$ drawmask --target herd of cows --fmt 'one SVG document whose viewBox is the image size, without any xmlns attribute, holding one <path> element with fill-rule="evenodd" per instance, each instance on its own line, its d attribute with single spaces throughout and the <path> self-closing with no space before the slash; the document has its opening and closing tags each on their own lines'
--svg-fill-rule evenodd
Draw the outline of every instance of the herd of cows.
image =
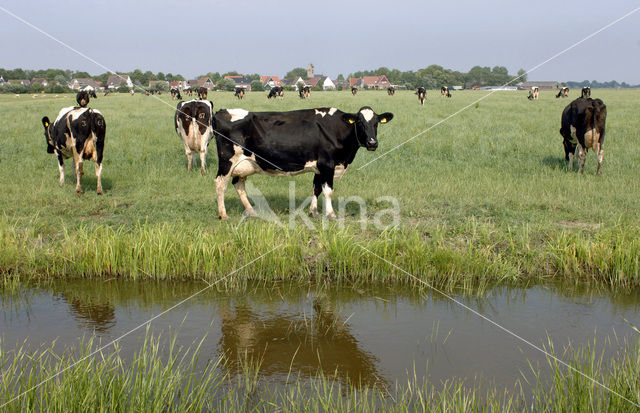
<svg viewBox="0 0 640 413">
<path fill-rule="evenodd" d="M 191 171 L 193 153 L 199 154 L 201 162 L 201 173 L 206 175 L 206 157 L 209 143 L 215 137 L 218 159 L 218 170 L 215 180 L 219 219 L 228 219 L 225 207 L 224 196 L 229 180 L 234 185 L 248 217 L 256 215 L 245 192 L 245 183 L 248 176 L 258 173 L 273 176 L 289 176 L 309 172 L 314 173 L 310 213 L 318 217 L 318 196 L 324 195 L 325 216 L 335 218 L 332 202 L 334 180 L 340 179 L 355 157 L 360 146 L 374 152 L 378 146 L 377 127 L 393 119 L 393 113 L 376 114 L 371 107 L 365 106 L 355 113 L 347 113 L 335 108 L 306 109 L 283 112 L 250 112 L 243 109 L 223 109 L 213 113 L 213 102 L 206 100 L 207 88 L 198 88 L 198 99 L 178 102 L 174 118 L 175 130 L 183 141 L 189 171 Z M 101 174 L 106 128 L 105 119 L 99 111 L 87 107 L 91 96 L 90 92 L 79 92 L 76 97 L 78 105 L 61 109 L 53 123 L 46 116 L 42 118 L 48 153 L 54 153 L 58 161 L 60 187 L 64 182 L 64 159 L 73 158 L 73 168 L 77 194 L 82 193 L 83 159 L 96 161 L 97 193 L 102 194 Z M 575 155 L 579 160 L 579 172 L 583 171 L 587 151 L 591 148 L 597 155 L 597 175 L 601 170 L 607 109 L 601 99 L 591 99 L 589 87 L 582 89 L 582 96 L 571 102 L 562 113 L 560 134 L 562 134 L 566 160 L 572 169 Z M 415 91 L 422 106 L 426 97 L 426 89 L 421 87 Z M 270 92 L 268 98 L 282 96 L 282 88 Z M 300 88 L 300 98 L 309 97 L 309 88 Z M 562 88 L 557 97 L 568 97 L 568 88 Z M 441 96 L 452 97 L 447 87 L 442 87 Z M 235 94 L 240 100 L 245 89 L 236 89 Z M 172 96 L 181 99 L 180 90 L 172 91 Z M 537 98 L 538 90 L 529 92 Z"/>
</svg>

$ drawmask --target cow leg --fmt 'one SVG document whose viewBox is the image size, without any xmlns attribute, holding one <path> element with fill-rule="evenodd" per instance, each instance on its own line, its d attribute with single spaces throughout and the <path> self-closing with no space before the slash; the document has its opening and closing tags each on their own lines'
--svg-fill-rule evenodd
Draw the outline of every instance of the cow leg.
<svg viewBox="0 0 640 413">
<path fill-rule="evenodd" d="M 244 216 L 251 217 L 256 217 L 257 215 L 249 201 L 246 192 L 245 187 L 246 177 L 235 177 L 231 180 L 234 186 L 245 209 Z"/>
<path fill-rule="evenodd" d="M 319 167 L 320 177 L 317 181 L 318 184 L 320 184 L 321 190 L 324 196 L 325 215 L 329 218 L 336 218 L 336 216 L 332 205 L 333 185 L 333 179 L 335 171 L 335 168 L 323 167 Z M 314 178 L 314 195 L 315 193 L 316 180 Z"/>
<path fill-rule="evenodd" d="M 574 153 L 570 152 L 568 156 L 569 156 L 568 164 L 569 168 L 569 170 L 573 170 L 574 156 L 575 158 Z"/>
<path fill-rule="evenodd" d="M 73 152 L 74 164 L 74 175 L 76 182 L 76 193 L 81 194 L 83 193 L 81 185 L 81 178 L 83 174 L 83 167 L 82 156 L 77 151 L 74 146 Z"/>
<path fill-rule="evenodd" d="M 601 172 L 601 163 L 602 165 L 604 151 L 600 145 L 598 145 L 597 155 L 597 159 L 598 161 L 596 174 L 599 175 Z"/>
<path fill-rule="evenodd" d="M 185 141 L 185 152 L 187 160 L 187 166 L 188 172 L 191 172 L 192 168 L 192 152 L 187 143 Z"/>
<path fill-rule="evenodd" d="M 98 196 L 103 194 L 103 190 L 101 182 L 102 163 L 97 163 L 95 172 L 97 180 L 97 192 Z"/>
<path fill-rule="evenodd" d="M 313 217 L 316 218 L 319 216 L 317 208 L 318 202 L 318 197 L 322 192 L 322 180 L 320 174 L 315 174 L 313 184 L 313 192 L 311 201 L 310 206 L 310 212 Z"/>
<path fill-rule="evenodd" d="M 586 158 L 586 151 L 579 142 L 577 148 L 577 154 L 579 161 L 579 172 L 583 174 L 583 170 Z"/>
<path fill-rule="evenodd" d="M 201 173 L 204 177 L 206 174 L 206 155 L 207 157 L 206 143 L 204 147 L 206 149 L 202 150 L 201 150 L 200 154 L 201 166 Z"/>
<path fill-rule="evenodd" d="M 226 210 L 224 200 L 224 196 L 228 182 L 230 177 L 230 173 L 226 175 L 218 175 L 215 180 L 216 187 L 216 191 L 218 207 L 218 211 L 219 219 L 228 220 L 229 218 L 226 213 Z"/>
<path fill-rule="evenodd" d="M 63 158 L 61 154 L 56 152 L 57 160 L 58 160 L 59 176 L 59 185 L 61 188 L 64 184 L 65 179 L 64 174 L 64 165 Z M 75 172 L 74 175 L 75 177 Z"/>
</svg>

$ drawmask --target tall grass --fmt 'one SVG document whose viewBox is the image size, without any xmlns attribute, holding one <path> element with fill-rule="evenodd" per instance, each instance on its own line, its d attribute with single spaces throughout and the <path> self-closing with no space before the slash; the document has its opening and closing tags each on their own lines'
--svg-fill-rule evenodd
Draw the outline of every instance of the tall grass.
<svg viewBox="0 0 640 413">
<path fill-rule="evenodd" d="M 550 375 L 543 369 L 531 366 L 536 378 L 532 383 L 515 383 L 511 388 L 503 389 L 478 381 L 470 382 L 454 378 L 443 383 L 432 383 L 414 370 L 413 375 L 389 388 L 372 387 L 338 381 L 329 373 L 319 371 L 310 381 L 299 377 L 280 385 L 269 384 L 258 379 L 259 361 L 243 359 L 245 367 L 237 381 L 227 371 L 224 358 L 213 359 L 203 367 L 197 367 L 201 353 L 199 343 L 189 348 L 177 348 L 174 337 L 168 340 L 168 351 L 161 351 L 164 341 L 147 332 L 139 350 L 130 361 L 124 360 L 116 347 L 86 358 L 99 344 L 95 339 L 81 340 L 76 347 L 61 354 L 56 354 L 52 344 L 30 352 L 26 343 L 14 349 L 9 349 L 0 341 L 0 406 L 2 411 L 11 412 L 121 411 L 146 412 L 262 411 L 402 412 L 406 411 L 461 412 L 477 411 L 506 412 L 549 412 L 570 411 L 593 412 L 640 412 L 640 381 L 637 374 L 640 364 L 640 342 L 629 343 L 613 357 L 605 360 L 590 346 L 583 348 L 569 347 L 557 353 L 550 342 L 547 349 L 553 354 L 569 361 L 572 366 L 603 384 L 607 389 L 549 358 Z"/>
</svg>

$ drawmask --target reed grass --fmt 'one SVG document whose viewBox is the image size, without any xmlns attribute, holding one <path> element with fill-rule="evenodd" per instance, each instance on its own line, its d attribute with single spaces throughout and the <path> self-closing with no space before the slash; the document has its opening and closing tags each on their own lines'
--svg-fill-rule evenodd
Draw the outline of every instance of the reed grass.
<svg viewBox="0 0 640 413">
<path fill-rule="evenodd" d="M 640 412 L 640 381 L 637 374 L 640 363 L 640 342 L 627 343 L 614 356 L 606 359 L 594 350 L 595 344 L 577 348 L 570 346 L 557 352 L 550 341 L 547 347 L 549 352 L 568 361 L 571 366 L 600 382 L 607 389 L 549 358 L 547 368 L 531 367 L 536 379 L 529 383 L 516 382 L 512 387 L 504 389 L 476 380 L 471 382 L 454 378 L 441 383 L 432 383 L 416 370 L 404 381 L 387 388 L 340 382 L 329 372 L 320 371 L 311 379 L 295 378 L 279 385 L 267 383 L 259 378 L 260 362 L 240 356 L 244 367 L 237 378 L 232 377 L 225 367 L 227 360 L 223 357 L 209 361 L 204 368 L 197 364 L 202 356 L 199 343 L 187 348 L 177 347 L 175 337 L 163 340 L 147 331 L 138 350 L 130 361 L 123 359 L 117 348 L 110 348 L 89 357 L 100 344 L 95 338 L 80 339 L 76 347 L 57 354 L 52 343 L 31 351 L 27 342 L 11 350 L 0 340 L 0 410 L 4 412 L 130 411 L 137 412 L 271 411 L 294 412 L 302 411 L 361 412 L 377 411 L 386 412 L 460 412 L 479 411 L 502 412 L 548 412 L 569 411 L 592 412 Z"/>
</svg>

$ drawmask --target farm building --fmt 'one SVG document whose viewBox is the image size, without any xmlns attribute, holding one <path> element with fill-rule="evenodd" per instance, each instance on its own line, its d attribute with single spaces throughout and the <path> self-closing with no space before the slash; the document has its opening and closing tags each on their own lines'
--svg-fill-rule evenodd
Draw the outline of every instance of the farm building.
<svg viewBox="0 0 640 413">
<path fill-rule="evenodd" d="M 108 78 L 106 84 L 106 88 L 111 89 L 116 89 L 124 83 L 128 88 L 133 88 L 133 84 L 129 75 L 123 74 L 111 74 Z"/>
<path fill-rule="evenodd" d="M 234 81 L 236 87 L 244 88 L 245 90 L 250 91 L 251 89 L 251 85 L 252 79 L 237 75 L 229 75 L 224 77 L 226 78 L 224 79 L 230 79 Z"/>
<path fill-rule="evenodd" d="M 537 86 L 541 90 L 555 90 L 559 87 L 560 83 L 556 81 L 525 81 L 527 82 L 522 82 L 518 84 L 518 88 L 527 90 L 532 87 Z"/>
<path fill-rule="evenodd" d="M 89 86 L 93 88 L 94 90 L 98 90 L 99 86 L 98 82 L 93 79 L 89 78 L 73 78 L 69 86 L 71 89 L 76 90 L 82 90 Z"/>
<path fill-rule="evenodd" d="M 284 85 L 282 81 L 280 80 L 278 76 L 261 76 L 261 82 L 263 86 L 266 90 L 269 90 L 274 87 L 278 86 L 282 86 Z"/>
<path fill-rule="evenodd" d="M 188 85 L 193 89 L 199 88 L 200 87 L 204 87 L 208 90 L 212 90 L 213 89 L 215 85 L 213 81 L 208 77 L 204 76 L 202 76 L 197 79 L 193 79 L 188 81 Z"/>
</svg>

